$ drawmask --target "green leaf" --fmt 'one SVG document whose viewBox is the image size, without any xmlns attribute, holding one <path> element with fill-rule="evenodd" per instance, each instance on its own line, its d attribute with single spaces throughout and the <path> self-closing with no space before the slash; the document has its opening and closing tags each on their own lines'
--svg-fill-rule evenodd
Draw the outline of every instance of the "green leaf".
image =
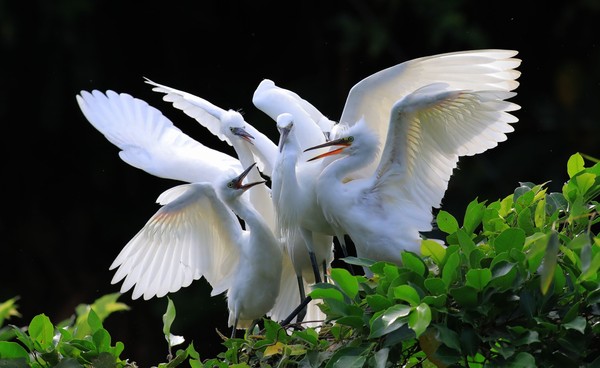
<svg viewBox="0 0 600 368">
<path fill-rule="evenodd" d="M 567 172 L 570 178 L 574 177 L 576 174 L 585 169 L 585 163 L 583 157 L 578 153 L 571 155 L 567 163 Z"/>
<path fill-rule="evenodd" d="M 421 244 L 421 252 L 424 257 L 429 257 L 439 266 L 441 266 L 446 254 L 446 249 L 438 242 L 434 240 L 428 239 L 424 239 Z"/>
<path fill-rule="evenodd" d="M 459 227 L 458 222 L 451 214 L 443 210 L 440 210 L 436 218 L 436 222 L 439 229 L 447 234 L 451 234 L 457 231 Z"/>
<path fill-rule="evenodd" d="M 0 327 L 2 327 L 4 323 L 4 320 L 8 319 L 13 316 L 20 317 L 20 313 L 17 310 L 17 306 L 16 301 L 20 298 L 18 297 L 14 297 L 2 303 L 0 303 Z"/>
<path fill-rule="evenodd" d="M 429 327 L 432 317 L 430 308 L 426 303 L 422 303 L 411 311 L 408 317 L 408 324 L 410 328 L 414 331 L 417 338 Z"/>
<path fill-rule="evenodd" d="M 585 318 L 581 316 L 577 316 L 569 322 L 568 323 L 564 323 L 563 326 L 566 329 L 572 329 L 577 331 L 583 334 L 585 333 L 585 329 L 587 325 L 587 322 Z"/>
<path fill-rule="evenodd" d="M 397 304 L 389 308 L 384 312 L 373 318 L 370 324 L 370 333 L 369 338 L 376 338 L 387 334 L 399 328 L 407 323 L 406 319 L 402 317 L 408 316 L 412 309 L 409 305 Z"/>
<path fill-rule="evenodd" d="M 473 233 L 479 224 L 481 224 L 483 218 L 483 214 L 485 210 L 485 203 L 478 203 L 477 200 L 473 200 L 467 207 L 464 218 L 463 222 L 463 226 L 464 230 L 467 234 Z"/>
<path fill-rule="evenodd" d="M 477 290 L 469 286 L 462 286 L 462 287 L 450 289 L 449 293 L 455 300 L 459 304 L 464 307 L 475 307 L 478 303 Z"/>
<path fill-rule="evenodd" d="M 545 254 L 542 263 L 540 267 L 540 289 L 543 295 L 546 294 L 554 278 L 556 265 L 557 265 L 559 245 L 559 241 L 558 234 L 553 230 L 549 235 Z"/>
<path fill-rule="evenodd" d="M 332 288 L 323 288 L 319 287 L 314 289 L 308 294 L 314 299 L 333 299 L 342 302 L 344 301 L 344 296 L 338 289 Z"/>
<path fill-rule="evenodd" d="M 4 341 L 0 341 L 0 358 L 5 359 L 25 358 L 29 362 L 29 355 L 27 351 L 19 344 L 15 342 Z"/>
<path fill-rule="evenodd" d="M 176 316 L 176 309 L 172 300 L 167 296 L 167 307 L 166 312 L 162 315 L 163 325 L 163 333 L 169 345 L 169 347 L 173 346 L 170 341 L 171 333 L 171 327 L 174 320 Z"/>
<path fill-rule="evenodd" d="M 460 345 L 460 341 L 459 336 L 456 331 L 449 328 L 443 324 L 436 324 L 435 327 L 438 332 L 437 337 L 440 341 L 448 347 L 458 351 L 461 351 Z"/>
<path fill-rule="evenodd" d="M 460 262 L 459 254 L 455 252 L 449 255 L 443 268 L 442 275 L 442 279 L 447 287 L 451 286 L 456 278 L 457 274 L 458 267 Z"/>
<path fill-rule="evenodd" d="M 407 268 L 419 275 L 425 277 L 428 271 L 427 267 L 423 261 L 419 256 L 411 252 L 405 251 L 401 253 L 402 263 L 403 267 Z"/>
<path fill-rule="evenodd" d="M 44 314 L 39 314 L 34 317 L 31 322 L 29 326 L 29 335 L 34 342 L 37 343 L 42 350 L 45 351 L 52 347 L 53 342 L 52 342 L 54 334 L 54 327 L 49 318 Z"/>
<path fill-rule="evenodd" d="M 369 306 L 373 311 L 373 312 L 377 312 L 388 308 L 392 305 L 392 301 L 391 301 L 387 298 L 383 296 L 378 294 L 373 294 L 375 295 L 368 295 L 365 300 Z"/>
<path fill-rule="evenodd" d="M 415 306 L 419 304 L 421 299 L 416 289 L 411 286 L 407 285 L 400 285 L 394 288 L 394 298 L 402 300 L 408 302 L 410 305 Z"/>
<path fill-rule="evenodd" d="M 366 361 L 366 356 L 363 355 L 366 349 L 367 348 L 361 347 L 345 347 L 338 350 L 332 355 L 325 368 L 362 368 Z"/>
<path fill-rule="evenodd" d="M 492 275 L 491 271 L 488 267 L 484 269 L 471 269 L 467 272 L 466 277 L 466 285 L 471 286 L 476 289 L 480 291 L 491 281 Z"/>
<path fill-rule="evenodd" d="M 93 309 L 91 307 L 88 313 L 87 322 L 92 331 L 89 332 L 93 333 L 98 330 L 103 328 L 102 323 L 102 322 L 98 316 Z"/>
<path fill-rule="evenodd" d="M 442 279 L 438 278 L 429 278 L 425 280 L 424 281 L 424 285 L 427 290 L 431 293 L 435 295 L 438 295 L 445 294 L 447 290 L 447 286 Z"/>
<path fill-rule="evenodd" d="M 473 240 L 470 235 L 467 234 L 463 229 L 459 229 L 456 233 L 458 241 L 458 243 L 462 251 L 468 259 L 468 256 L 469 258 L 471 252 L 476 248 L 476 246 Z"/>
<path fill-rule="evenodd" d="M 526 237 L 525 231 L 519 228 L 510 228 L 501 232 L 498 236 L 494 241 L 494 247 L 497 253 L 507 252 L 512 249 L 522 250 Z"/>
<path fill-rule="evenodd" d="M 92 335 L 92 340 L 94 343 L 98 352 L 108 352 L 110 348 L 111 340 L 111 339 L 110 335 L 106 329 L 100 328 L 94 332 L 93 337 Z"/>
<path fill-rule="evenodd" d="M 357 280 L 348 270 L 341 268 L 331 268 L 331 278 L 335 283 L 350 299 L 354 299 L 358 293 L 359 285 Z"/>
</svg>

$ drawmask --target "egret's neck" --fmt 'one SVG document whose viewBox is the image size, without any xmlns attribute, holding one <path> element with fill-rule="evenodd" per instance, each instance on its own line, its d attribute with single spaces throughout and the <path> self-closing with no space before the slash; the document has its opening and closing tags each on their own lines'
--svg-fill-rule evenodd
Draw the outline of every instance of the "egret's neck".
<svg viewBox="0 0 600 368">
<path fill-rule="evenodd" d="M 261 232 L 270 233 L 271 231 L 267 225 L 265 221 L 258 211 L 253 208 L 248 200 L 242 197 L 240 197 L 235 199 L 228 202 L 227 205 L 232 209 L 234 213 L 244 221 L 246 225 L 246 230 L 249 230 L 253 232 Z"/>
</svg>

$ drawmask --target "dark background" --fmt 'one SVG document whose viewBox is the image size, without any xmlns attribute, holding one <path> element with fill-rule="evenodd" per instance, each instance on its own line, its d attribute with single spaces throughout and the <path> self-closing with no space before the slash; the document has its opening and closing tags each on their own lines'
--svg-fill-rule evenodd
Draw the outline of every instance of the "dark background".
<svg viewBox="0 0 600 368">
<path fill-rule="evenodd" d="M 56 323 L 70 316 L 79 303 L 90 303 L 106 293 L 118 291 L 120 285 L 111 285 L 112 272 L 107 269 L 118 252 L 158 208 L 154 201 L 162 191 L 177 184 L 130 167 L 118 158 L 118 150 L 85 120 L 74 99 L 79 90 L 106 89 L 130 93 L 158 108 L 185 132 L 206 145 L 232 153 L 230 148 L 210 135 L 204 128 L 164 101 L 143 82 L 143 77 L 201 96 L 222 107 L 243 110 L 247 121 L 277 140 L 273 122 L 251 104 L 252 92 L 264 77 L 307 98 L 331 119 L 338 120 L 349 88 L 359 80 L 382 69 L 413 58 L 445 52 L 482 48 L 504 48 L 520 50 L 522 78 L 514 101 L 523 107 L 515 113 L 520 120 L 507 142 L 479 156 L 461 159 L 444 200 L 444 208 L 460 217 L 470 199 L 493 201 L 510 193 L 520 181 L 547 182 L 556 192 L 566 179 L 566 160 L 577 151 L 600 157 L 600 1 L 566 1 L 553 5 L 539 1 L 435 1 L 431 0 L 286 2 L 178 1 L 154 3 L 115 1 L 70 0 L 0 1 L 0 121 L 4 129 L 0 146 L 2 211 L 0 219 L 0 302 L 18 295 L 22 317 L 10 319 L 15 325 L 27 325 L 34 314 L 45 313 Z M 162 318 L 167 300 L 132 301 L 129 293 L 120 298 L 133 309 L 107 318 L 106 325 L 114 339 L 125 342 L 124 356 L 144 367 L 164 361 L 168 349 L 162 335 Z M 171 296 L 179 312 L 172 331 L 185 336 L 206 359 L 222 350 L 215 328 L 228 335 L 224 297 L 209 297 L 210 288 L 201 280 Z"/>
</svg>

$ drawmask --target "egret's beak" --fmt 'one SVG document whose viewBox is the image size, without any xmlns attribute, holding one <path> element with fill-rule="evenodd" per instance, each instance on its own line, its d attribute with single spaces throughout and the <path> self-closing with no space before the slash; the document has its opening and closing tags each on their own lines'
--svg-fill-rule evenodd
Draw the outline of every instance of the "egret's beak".
<svg viewBox="0 0 600 368">
<path fill-rule="evenodd" d="M 235 127 L 237 128 L 231 128 L 231 132 L 236 135 L 243 139 L 247 142 L 251 144 L 253 144 L 253 140 L 256 139 L 243 128 L 239 127 Z"/>
<path fill-rule="evenodd" d="M 332 150 L 316 156 L 306 161 L 308 162 L 326 157 L 342 153 L 345 149 L 352 144 L 345 138 L 341 138 L 336 140 L 331 141 L 315 146 L 305 149 L 304 152 L 316 149 L 334 146 L 342 146 Z"/>
<path fill-rule="evenodd" d="M 280 154 L 282 151 L 288 136 L 291 130 L 291 127 L 280 128 L 280 138 L 278 146 Z"/>
<path fill-rule="evenodd" d="M 251 165 L 243 172 L 236 178 L 234 180 L 235 185 L 234 183 L 236 189 L 247 190 L 256 185 L 265 183 L 267 181 L 261 181 L 249 183 L 244 185 L 242 183 L 245 178 L 250 172 L 254 167 L 257 163 L 254 163 Z"/>
</svg>

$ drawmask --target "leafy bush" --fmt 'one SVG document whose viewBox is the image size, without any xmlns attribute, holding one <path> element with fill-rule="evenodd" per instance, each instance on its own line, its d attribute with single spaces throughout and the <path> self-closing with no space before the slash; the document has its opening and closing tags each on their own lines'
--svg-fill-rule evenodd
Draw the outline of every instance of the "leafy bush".
<svg viewBox="0 0 600 368">
<path fill-rule="evenodd" d="M 600 366 L 600 241 L 596 229 L 599 223 L 597 198 L 600 193 L 600 163 L 586 169 L 583 157 L 575 153 L 567 163 L 569 181 L 563 185 L 561 193 L 549 193 L 545 184 L 522 183 L 511 195 L 491 203 L 473 201 L 467 206 L 461 225 L 456 217 L 442 210 L 437 216 L 437 225 L 446 235 L 447 248 L 430 239 L 422 243 L 422 256 L 408 252 L 402 252 L 403 266 L 354 258 L 345 259 L 348 263 L 365 267 L 372 276 L 352 275 L 346 269 L 333 268 L 330 275 L 332 282 L 316 285 L 310 296 L 320 300 L 327 319 L 319 329 L 287 326 L 265 319 L 262 330 L 257 327 L 242 338 L 228 339 L 223 336 L 225 350 L 215 358 L 201 360 L 192 344 L 158 367 L 174 367 L 187 361 L 191 367 L 287 367 L 459 367 L 531 367 Z M 116 294 L 77 311 L 77 319 L 54 327 L 44 315 L 36 316 L 26 330 L 11 326 L 0 329 L 0 366 L 46 366 L 77 367 L 84 366 L 123 367 L 136 365 L 120 358 L 124 345 L 118 341 L 113 347 L 107 331 L 102 328 L 102 321 L 111 311 L 127 309 L 124 305 L 116 302 Z M 170 334 L 170 327 L 175 317 L 175 309 L 170 299 L 164 318 L 164 332 L 170 348 L 182 342 L 183 338 Z M 14 299 L 0 305 L 0 321 L 16 312 Z M 6 358 L 17 358 L 23 365 L 5 365 Z M 15 341 L 10 341 L 9 330 L 14 332 Z"/>
</svg>

